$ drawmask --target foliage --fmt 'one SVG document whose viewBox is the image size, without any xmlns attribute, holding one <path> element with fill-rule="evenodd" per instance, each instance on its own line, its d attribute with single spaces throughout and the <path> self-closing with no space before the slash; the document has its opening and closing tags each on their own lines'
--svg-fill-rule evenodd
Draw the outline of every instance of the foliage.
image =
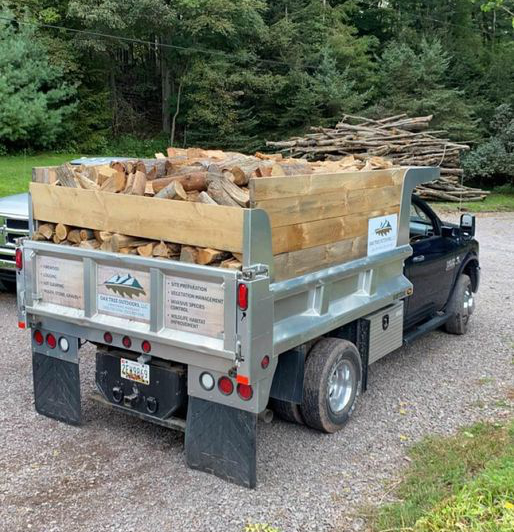
<svg viewBox="0 0 514 532">
<path fill-rule="evenodd" d="M 494 531 L 505 532 L 512 530 L 514 486 L 511 481 L 514 468 L 514 422 L 505 426 L 481 423 L 460 431 L 455 437 L 431 437 L 413 447 L 410 454 L 412 460 L 406 475 L 399 486 L 396 494 L 402 501 L 382 507 L 371 524 L 373 531 L 407 529 L 417 532 L 441 532 L 451 530 L 460 530 L 464 532 Z"/>
<path fill-rule="evenodd" d="M 31 23 L 46 24 L 87 31 L 78 33 L 47 27 L 22 27 L 13 34 L 19 36 L 30 29 L 36 57 L 44 49 L 52 69 L 58 68 L 69 90 L 75 90 L 77 103 L 73 118 L 62 119 L 54 134 L 42 137 L 59 146 L 99 153 L 109 151 L 117 137 L 146 139 L 163 135 L 176 146 L 199 144 L 247 151 L 263 148 L 265 139 L 284 138 L 306 130 L 313 125 L 335 124 L 343 112 L 376 115 L 393 113 L 434 114 L 434 127 L 448 130 L 452 137 L 480 143 L 493 134 L 489 127 L 496 108 L 503 104 L 514 106 L 514 46 L 510 0 L 388 0 L 173 0 L 18 0 L 13 6 L 15 16 Z M 12 134 L 9 149 L 36 148 L 41 135 L 24 138 Z M 66 115 L 72 94 L 49 107 Z"/>
<path fill-rule="evenodd" d="M 467 155 L 463 157 L 463 166 L 466 178 L 470 181 L 489 186 L 508 184 L 514 185 L 514 110 L 507 103 L 498 107 L 490 124 L 491 137 L 485 142 L 479 145 Z"/>
<path fill-rule="evenodd" d="M 75 109 L 74 100 L 76 89 L 74 85 L 66 82 L 64 68 L 60 64 L 50 62 L 50 57 L 44 43 L 40 40 L 32 27 L 24 24 L 19 25 L 5 20 L 13 15 L 4 8 L 0 13 L 4 18 L 0 19 L 0 143 L 9 148 L 26 146 L 50 148 L 63 139 L 67 128 L 67 121 Z"/>
</svg>

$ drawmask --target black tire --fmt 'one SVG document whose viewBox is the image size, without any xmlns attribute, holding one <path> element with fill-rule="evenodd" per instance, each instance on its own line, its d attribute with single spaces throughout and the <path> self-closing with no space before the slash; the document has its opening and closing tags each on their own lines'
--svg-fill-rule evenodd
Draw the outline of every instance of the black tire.
<svg viewBox="0 0 514 532">
<path fill-rule="evenodd" d="M 473 312 L 474 308 L 474 300 L 472 288 L 472 283 L 470 278 L 467 274 L 462 274 L 457 281 L 453 295 L 448 307 L 447 311 L 451 316 L 445 324 L 445 330 L 449 333 L 458 335 L 462 335 L 466 333 L 469 319 Z"/>
<path fill-rule="evenodd" d="M 0 283 L 0 289 L 2 289 L 8 292 L 16 293 L 16 281 L 14 280 L 1 280 Z"/>
<path fill-rule="evenodd" d="M 356 399 L 360 393 L 362 374 L 361 358 L 355 345 L 346 340 L 335 338 L 323 338 L 312 348 L 306 360 L 304 381 L 303 400 L 300 410 L 305 423 L 310 427 L 328 433 L 333 433 L 343 428 L 354 410 Z M 344 385 L 338 387 L 342 392 L 334 396 L 334 379 L 336 367 L 342 372 Z M 333 403 L 339 398 L 340 409 L 333 409 Z"/>
<path fill-rule="evenodd" d="M 272 398 L 270 406 L 278 416 L 282 419 L 286 421 L 303 425 L 304 421 L 300 411 L 300 405 L 294 403 L 273 399 Z"/>
</svg>

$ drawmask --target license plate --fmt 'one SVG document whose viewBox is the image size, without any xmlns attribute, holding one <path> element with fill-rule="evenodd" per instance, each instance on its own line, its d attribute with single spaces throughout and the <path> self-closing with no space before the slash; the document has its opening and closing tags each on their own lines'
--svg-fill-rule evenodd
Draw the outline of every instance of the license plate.
<svg viewBox="0 0 514 532">
<path fill-rule="evenodd" d="M 147 385 L 151 384 L 150 383 L 150 366 L 146 364 L 142 364 L 125 358 L 121 358 L 120 369 L 120 373 L 122 378 Z"/>
</svg>

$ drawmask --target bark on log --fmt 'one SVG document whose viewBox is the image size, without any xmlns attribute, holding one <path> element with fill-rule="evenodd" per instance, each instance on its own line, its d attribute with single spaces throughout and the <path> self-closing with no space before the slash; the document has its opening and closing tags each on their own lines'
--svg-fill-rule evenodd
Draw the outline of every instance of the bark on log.
<svg viewBox="0 0 514 532">
<path fill-rule="evenodd" d="M 139 171 L 135 172 L 130 194 L 135 195 L 143 196 L 145 194 L 146 186 L 147 181 L 145 173 Z"/>
<path fill-rule="evenodd" d="M 196 263 L 198 254 L 198 252 L 197 248 L 190 246 L 182 246 L 180 256 L 180 261 L 183 262 L 192 263 Z"/>
<path fill-rule="evenodd" d="M 38 233 L 42 235 L 45 239 L 50 240 L 53 236 L 55 229 L 55 225 L 53 224 L 48 223 L 46 224 L 40 224 L 38 228 Z"/>
</svg>

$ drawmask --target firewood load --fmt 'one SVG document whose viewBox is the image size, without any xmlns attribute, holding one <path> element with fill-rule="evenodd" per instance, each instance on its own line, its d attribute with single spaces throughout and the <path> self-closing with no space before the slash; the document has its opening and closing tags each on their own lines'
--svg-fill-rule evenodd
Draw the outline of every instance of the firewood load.
<svg viewBox="0 0 514 532">
<path fill-rule="evenodd" d="M 446 132 L 438 130 L 430 130 L 429 126 L 432 116 L 410 118 L 404 114 L 377 120 L 345 114 L 343 118 L 334 128 L 312 127 L 313 132 L 301 137 L 294 137 L 288 140 L 275 142 L 268 141 L 267 146 L 279 151 L 282 155 L 291 157 L 299 161 L 340 161 L 352 156 L 362 167 L 377 157 L 386 159 L 396 166 L 436 166 L 440 168 L 441 178 L 417 188 L 417 194 L 424 199 L 434 201 L 475 201 L 484 199 L 489 192 L 483 190 L 462 185 L 463 171 L 460 167 L 460 153 L 469 149 L 468 145 L 452 142 L 447 137 L 440 137 Z"/>
<path fill-rule="evenodd" d="M 253 178 L 262 178 L 321 174 L 388 169 L 392 167 L 392 162 L 379 156 L 371 157 L 364 161 L 351 155 L 338 160 L 312 161 L 285 158 L 280 154 L 269 154 L 257 153 L 253 156 L 217 150 L 185 149 L 169 148 L 167 156 L 157 153 L 155 159 L 116 161 L 109 165 L 93 166 L 67 164 L 51 169 L 45 168 L 40 180 L 36 174 L 34 181 L 41 181 L 54 187 L 64 187 L 109 193 L 126 196 L 140 196 L 241 208 L 254 207 L 250 204 L 249 181 Z M 33 239 L 40 241 L 45 241 L 87 249 L 137 255 L 241 270 L 243 257 L 237 253 L 130 236 L 122 234 L 55 223 L 40 223 Z"/>
</svg>

